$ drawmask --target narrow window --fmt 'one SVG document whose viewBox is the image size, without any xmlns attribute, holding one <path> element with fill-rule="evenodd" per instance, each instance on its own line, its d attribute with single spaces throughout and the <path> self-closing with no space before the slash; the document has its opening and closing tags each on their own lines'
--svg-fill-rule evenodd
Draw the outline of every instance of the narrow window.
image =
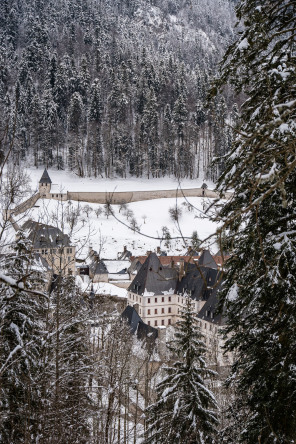
<svg viewBox="0 0 296 444">
<path fill-rule="evenodd" d="M 155 320 L 154 325 L 157 326 L 157 320 Z"/>
<path fill-rule="evenodd" d="M 157 303 L 157 298 L 155 298 L 155 303 Z"/>
<path fill-rule="evenodd" d="M 151 313 L 151 310 L 149 308 L 148 310 L 148 315 L 152 314 Z"/>
<path fill-rule="evenodd" d="M 165 325 L 165 321 L 163 319 L 161 322 L 161 325 Z"/>
<path fill-rule="evenodd" d="M 168 308 L 168 313 L 171 313 L 171 307 Z"/>
<path fill-rule="evenodd" d="M 163 307 L 161 310 L 162 315 L 164 312 L 165 312 Z"/>
<path fill-rule="evenodd" d="M 157 307 L 155 310 L 155 314 L 157 314 Z"/>
<path fill-rule="evenodd" d="M 148 298 L 148 303 L 150 303 L 150 298 Z"/>
<path fill-rule="evenodd" d="M 148 325 L 150 326 L 150 321 L 148 321 Z"/>
<path fill-rule="evenodd" d="M 169 302 L 171 302 L 171 296 L 169 296 L 168 299 Z"/>
<path fill-rule="evenodd" d="M 168 325 L 171 325 L 171 319 L 168 319 Z"/>
<path fill-rule="evenodd" d="M 162 302 L 164 302 L 164 297 L 162 297 Z"/>
</svg>

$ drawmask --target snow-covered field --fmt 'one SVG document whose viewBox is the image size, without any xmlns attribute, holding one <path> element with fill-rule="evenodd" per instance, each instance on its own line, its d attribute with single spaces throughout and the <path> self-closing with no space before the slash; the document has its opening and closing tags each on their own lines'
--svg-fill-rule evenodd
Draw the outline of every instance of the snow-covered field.
<svg viewBox="0 0 296 444">
<path fill-rule="evenodd" d="M 184 254 L 191 241 L 192 232 L 197 231 L 199 239 L 205 239 L 216 231 L 216 225 L 204 216 L 204 209 L 211 200 L 195 197 L 187 200 L 183 198 L 175 199 L 157 199 L 149 201 L 136 202 L 128 204 L 129 214 L 118 205 L 112 205 L 113 215 L 106 216 L 103 205 L 72 201 L 63 203 L 51 200 L 39 200 L 28 216 L 37 221 L 57 226 L 69 234 L 70 230 L 67 215 L 71 212 L 79 212 L 79 217 L 71 235 L 72 242 L 79 244 L 78 257 L 85 257 L 90 246 L 99 252 L 102 258 L 111 259 L 116 259 L 125 246 L 135 255 L 142 255 L 151 250 L 155 251 L 158 246 L 170 255 Z M 69 172 L 48 170 L 49 174 L 55 186 L 64 191 L 112 191 L 173 189 L 179 186 L 178 180 L 168 178 L 156 179 L 102 179 L 88 178 L 82 179 Z M 42 170 L 31 169 L 27 171 L 32 181 L 32 189 L 36 188 L 42 174 Z M 170 217 L 169 209 L 177 205 L 182 213 L 178 224 Z M 181 182 L 182 188 L 193 188 L 201 185 L 202 180 L 193 181 L 189 179 Z M 167 227 L 172 240 L 166 243 L 163 237 L 163 227 Z M 204 245 L 209 247 L 214 253 L 218 250 L 213 239 Z M 130 227 L 133 218 L 138 226 L 138 231 L 133 231 Z M 92 207 L 88 213 L 84 211 L 85 206 Z M 101 208 L 101 215 L 95 212 Z M 207 182 L 211 189 L 214 185 Z"/>
<path fill-rule="evenodd" d="M 145 177 L 140 178 L 130 177 L 125 179 L 123 178 L 110 179 L 89 177 L 81 178 L 71 172 L 66 171 L 48 170 L 49 175 L 53 183 L 54 191 L 58 191 L 87 192 L 85 191 L 108 192 L 134 191 L 155 190 L 173 190 L 180 186 L 184 189 L 200 187 L 204 181 L 202 178 L 193 180 L 187 179 L 183 179 L 179 182 L 177 179 L 168 177 L 156 179 L 149 179 Z M 43 169 L 34 169 L 30 168 L 25 170 L 28 175 L 31 179 L 32 189 L 37 190 L 39 181 L 43 173 Z M 205 181 L 210 189 L 214 189 L 214 184 L 209 181 Z"/>
</svg>

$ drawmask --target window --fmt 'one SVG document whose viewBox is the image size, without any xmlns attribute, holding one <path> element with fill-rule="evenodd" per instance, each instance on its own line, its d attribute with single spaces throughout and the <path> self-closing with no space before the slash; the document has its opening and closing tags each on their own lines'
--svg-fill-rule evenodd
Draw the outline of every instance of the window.
<svg viewBox="0 0 296 444">
<path fill-rule="evenodd" d="M 133 301 L 134 299 L 134 294 L 133 296 Z"/>
<path fill-rule="evenodd" d="M 207 328 L 207 324 L 205 322 L 204 327 L 206 330 Z"/>
<path fill-rule="evenodd" d="M 140 310 L 140 315 L 141 313 L 141 308 Z"/>
<path fill-rule="evenodd" d="M 148 321 L 148 325 L 150 326 L 150 321 Z"/>
<path fill-rule="evenodd" d="M 154 323 L 155 326 L 157 326 L 157 320 L 155 320 Z"/>
<path fill-rule="evenodd" d="M 165 325 L 165 321 L 163 320 L 161 320 L 161 325 Z"/>
<path fill-rule="evenodd" d="M 157 298 L 155 298 L 155 303 L 157 303 Z"/>
<path fill-rule="evenodd" d="M 152 314 L 151 313 L 151 310 L 149 308 L 148 310 L 148 315 Z"/>
<path fill-rule="evenodd" d="M 178 298 L 178 304 L 179 302 L 179 296 Z"/>
<path fill-rule="evenodd" d="M 171 319 L 168 319 L 168 325 L 171 325 Z"/>
<path fill-rule="evenodd" d="M 155 314 L 157 314 L 157 307 L 154 311 Z"/>
<path fill-rule="evenodd" d="M 69 255 L 68 257 L 68 263 L 72 262 L 71 261 L 71 257 Z"/>
<path fill-rule="evenodd" d="M 169 302 L 171 302 L 171 296 L 169 296 L 168 299 Z"/>
<path fill-rule="evenodd" d="M 162 297 L 162 302 L 164 302 L 164 297 Z"/>
<path fill-rule="evenodd" d="M 168 308 L 168 313 L 171 313 L 171 307 Z"/>
<path fill-rule="evenodd" d="M 165 312 L 163 307 L 161 310 L 162 315 L 164 312 Z"/>
<path fill-rule="evenodd" d="M 150 298 L 148 298 L 148 303 L 150 303 Z"/>
</svg>

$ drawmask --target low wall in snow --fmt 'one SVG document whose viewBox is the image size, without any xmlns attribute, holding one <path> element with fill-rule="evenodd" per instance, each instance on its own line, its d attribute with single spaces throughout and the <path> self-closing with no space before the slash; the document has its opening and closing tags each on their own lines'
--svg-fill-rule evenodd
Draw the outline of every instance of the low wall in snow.
<svg viewBox="0 0 296 444">
<path fill-rule="evenodd" d="M 113 204 L 118 204 L 142 201 L 147 200 L 166 198 L 187 197 L 200 197 L 204 196 L 210 198 L 215 198 L 219 196 L 212 190 L 204 190 L 200 188 L 192 188 L 194 189 L 162 190 L 148 191 L 104 192 L 67 192 L 67 199 L 69 200 L 80 201 L 103 204 L 107 201 Z M 231 193 L 227 193 L 226 198 L 230 197 Z"/>
<path fill-rule="evenodd" d="M 39 192 L 37 193 L 13 209 L 12 209 L 10 213 L 14 215 L 18 215 L 25 212 L 26 211 L 34 206 L 39 198 L 40 198 L 40 194 Z"/>
</svg>

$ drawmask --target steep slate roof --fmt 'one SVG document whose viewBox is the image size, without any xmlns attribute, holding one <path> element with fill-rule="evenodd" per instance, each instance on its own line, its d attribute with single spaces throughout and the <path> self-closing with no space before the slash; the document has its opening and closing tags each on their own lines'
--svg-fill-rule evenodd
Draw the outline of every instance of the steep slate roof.
<svg viewBox="0 0 296 444">
<path fill-rule="evenodd" d="M 162 264 L 160 263 L 159 259 L 155 253 L 151 253 L 141 267 L 133 281 L 127 290 L 142 296 L 146 292 L 144 291 L 151 293 L 151 295 L 158 295 L 162 294 L 171 290 L 175 291 L 177 274 L 176 270 L 169 268 L 163 268 Z"/>
<path fill-rule="evenodd" d="M 127 322 L 131 329 L 131 333 L 134 334 L 136 333 L 138 339 L 145 339 L 149 338 L 150 341 L 154 341 L 158 336 L 158 330 L 144 323 L 140 316 L 138 314 L 134 307 L 130 306 L 127 306 L 121 315 L 122 318 L 127 320 Z"/>
<path fill-rule="evenodd" d="M 40 183 L 47 183 L 51 184 L 52 182 L 50 178 L 46 169 L 45 169 L 39 182 Z"/>
<path fill-rule="evenodd" d="M 108 274 L 108 272 L 107 268 L 105 264 L 102 260 L 95 260 L 94 263 L 93 261 L 89 267 L 89 268 L 92 274 L 95 275 Z"/>
<path fill-rule="evenodd" d="M 202 266 L 198 266 L 194 264 L 188 264 L 186 267 L 186 273 L 182 280 L 177 282 L 176 293 L 181 295 L 185 294 L 189 295 L 192 299 L 199 301 L 203 301 L 207 300 L 212 293 L 212 289 L 216 287 L 220 274 L 217 270 Z"/>
<path fill-rule="evenodd" d="M 206 302 L 202 308 L 199 312 L 197 316 L 201 319 L 218 325 L 224 325 L 226 320 L 226 317 L 222 314 L 217 314 L 216 312 L 218 301 L 218 294 L 217 294 L 220 288 L 220 284 L 218 284 L 212 291 Z"/>
<path fill-rule="evenodd" d="M 23 224 L 22 229 L 29 232 L 28 238 L 32 241 L 34 249 L 47 248 L 56 248 L 64 246 L 70 246 L 70 240 L 69 236 L 65 234 L 59 229 L 55 227 L 49 225 L 43 224 L 30 220 L 28 220 Z"/>
<path fill-rule="evenodd" d="M 208 250 L 204 250 L 198 261 L 198 264 L 207 267 L 215 269 L 217 269 L 217 265 L 213 257 L 209 251 Z"/>
</svg>

